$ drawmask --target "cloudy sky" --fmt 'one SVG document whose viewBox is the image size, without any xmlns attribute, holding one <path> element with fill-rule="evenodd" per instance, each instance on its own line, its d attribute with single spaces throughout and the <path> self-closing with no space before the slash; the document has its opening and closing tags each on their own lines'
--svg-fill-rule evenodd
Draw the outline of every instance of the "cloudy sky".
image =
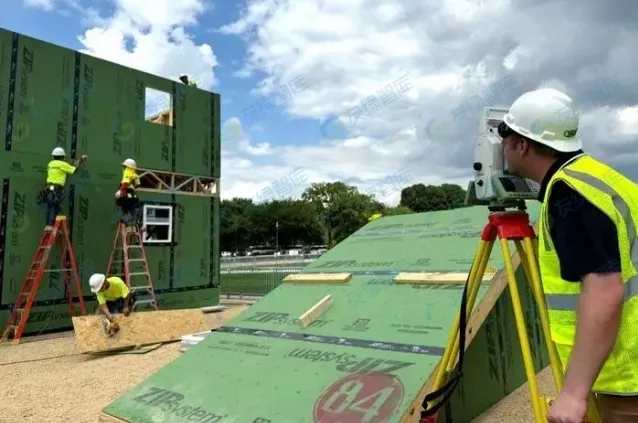
<svg viewBox="0 0 638 423">
<path fill-rule="evenodd" d="M 222 196 L 263 198 L 298 194 L 311 182 L 341 180 L 360 187 L 388 204 L 397 203 L 401 187 L 419 182 L 430 184 L 449 182 L 468 185 L 479 110 L 486 105 L 509 105 L 520 93 L 543 85 L 563 89 L 577 100 L 582 109 L 580 133 L 590 154 L 609 162 L 638 180 L 638 59 L 638 4 L 632 1 L 558 0 L 42 0 L 3 0 L 0 26 L 172 79 L 183 73 L 193 74 L 200 87 L 222 94 Z"/>
</svg>

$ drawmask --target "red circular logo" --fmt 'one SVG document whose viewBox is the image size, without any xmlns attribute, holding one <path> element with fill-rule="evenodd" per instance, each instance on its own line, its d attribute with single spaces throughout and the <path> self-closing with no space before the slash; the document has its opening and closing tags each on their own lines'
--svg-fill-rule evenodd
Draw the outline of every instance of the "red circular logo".
<svg viewBox="0 0 638 423">
<path fill-rule="evenodd" d="M 325 390 L 315 403 L 314 410 L 314 419 L 316 423 L 383 423 L 391 416 L 403 398 L 404 388 L 400 380 L 393 375 L 385 373 L 366 373 L 364 374 L 354 374 L 338 380 Z"/>
</svg>

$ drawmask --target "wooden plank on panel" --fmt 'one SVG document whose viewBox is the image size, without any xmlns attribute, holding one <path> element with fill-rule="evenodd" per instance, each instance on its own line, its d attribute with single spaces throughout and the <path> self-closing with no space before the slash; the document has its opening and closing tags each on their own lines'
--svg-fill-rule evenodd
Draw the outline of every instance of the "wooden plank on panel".
<svg viewBox="0 0 638 423">
<path fill-rule="evenodd" d="M 301 327 L 305 328 L 318 318 L 328 308 L 332 305 L 332 295 L 326 295 L 323 299 L 318 302 L 305 312 L 298 318 L 298 322 Z"/>
<path fill-rule="evenodd" d="M 290 283 L 345 283 L 349 281 L 352 277 L 352 273 L 298 273 L 287 275 L 283 280 L 283 282 Z"/>
<path fill-rule="evenodd" d="M 393 279 L 396 283 L 407 284 L 465 284 L 469 274 L 468 272 L 403 272 L 394 277 Z M 483 278 L 483 282 L 491 281 L 495 273 L 486 271 Z"/>
</svg>

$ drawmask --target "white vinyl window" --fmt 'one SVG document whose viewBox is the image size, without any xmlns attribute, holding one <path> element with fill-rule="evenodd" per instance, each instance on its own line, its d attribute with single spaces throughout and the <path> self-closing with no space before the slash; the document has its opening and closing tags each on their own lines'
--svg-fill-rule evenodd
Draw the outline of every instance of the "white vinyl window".
<svg viewBox="0 0 638 423">
<path fill-rule="evenodd" d="M 173 210 L 173 206 L 163 205 L 159 205 L 145 204 L 143 207 L 143 225 L 146 229 L 144 236 L 144 243 L 149 244 L 168 243 L 172 242 Z"/>
</svg>

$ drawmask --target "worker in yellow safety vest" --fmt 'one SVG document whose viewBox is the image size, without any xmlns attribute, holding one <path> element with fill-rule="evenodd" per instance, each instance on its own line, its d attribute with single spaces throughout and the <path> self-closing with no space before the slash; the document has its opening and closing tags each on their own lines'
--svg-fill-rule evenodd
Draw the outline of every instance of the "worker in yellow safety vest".
<svg viewBox="0 0 638 423">
<path fill-rule="evenodd" d="M 107 279 L 105 274 L 96 273 L 90 276 L 89 283 L 90 289 L 96 296 L 98 307 L 96 313 L 102 313 L 106 319 L 104 328 L 107 333 L 112 334 L 120 329 L 117 325 L 111 326 L 115 324 L 114 319 L 115 314 L 122 313 L 126 316 L 129 316 L 131 308 L 135 305 L 136 298 L 135 294 L 129 290 L 125 283 L 120 277 L 112 276 Z"/>
<path fill-rule="evenodd" d="M 137 165 L 134 159 L 128 158 L 122 162 L 123 172 L 122 179 L 119 188 L 115 193 L 116 205 L 120 208 L 122 216 L 120 221 L 128 225 L 135 225 L 139 224 L 139 212 L 141 205 L 135 189 L 140 186 L 140 178 L 137 172 Z"/>
<path fill-rule="evenodd" d="M 565 372 L 564 385 L 550 409 L 548 419 L 550 423 L 582 423 L 585 419 L 588 394 L 595 392 L 606 423 L 638 422 L 638 234 L 638 186 L 615 169 L 583 152 L 582 143 L 578 135 L 579 117 L 577 106 L 565 93 L 552 89 L 539 89 L 523 94 L 513 103 L 498 129 L 502 142 L 504 157 L 513 173 L 540 183 L 539 200 L 542 204 L 539 220 L 539 256 L 540 272 L 549 315 L 551 336 L 558 350 Z"/>
<path fill-rule="evenodd" d="M 67 176 L 74 174 L 77 168 L 88 159 L 88 155 L 84 155 L 72 165 L 66 162 L 65 157 L 66 155 L 64 149 L 60 147 L 55 147 L 52 152 L 53 159 L 47 164 L 47 177 L 45 186 L 41 190 L 38 197 L 38 203 L 46 203 L 46 222 L 45 231 L 50 231 L 54 224 L 56 216 L 60 213 L 61 204 L 64 198 L 64 189 L 66 182 Z"/>
<path fill-rule="evenodd" d="M 179 77 L 180 81 L 189 86 L 197 88 L 197 84 L 193 81 L 191 81 L 187 75 L 182 75 Z"/>
</svg>

